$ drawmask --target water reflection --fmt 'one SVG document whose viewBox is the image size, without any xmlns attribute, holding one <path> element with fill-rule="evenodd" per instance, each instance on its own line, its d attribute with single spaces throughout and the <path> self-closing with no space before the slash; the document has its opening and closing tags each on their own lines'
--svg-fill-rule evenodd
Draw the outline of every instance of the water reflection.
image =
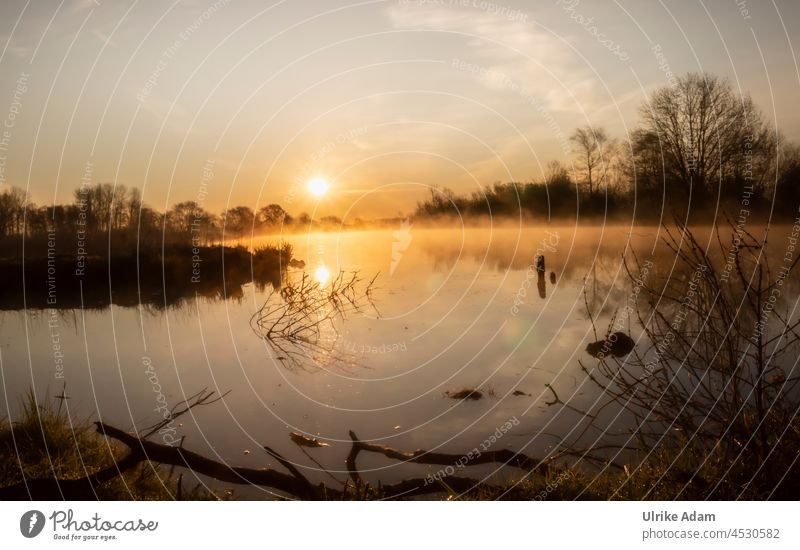
<svg viewBox="0 0 800 550">
<path fill-rule="evenodd" d="M 314 278 L 317 283 L 323 288 L 330 279 L 330 272 L 327 266 L 323 265 L 319 265 L 314 271 Z"/>
<path fill-rule="evenodd" d="M 39 395 L 67 384 L 70 408 L 82 417 L 100 415 L 109 423 L 127 427 L 153 425 L 154 393 L 142 366 L 144 356 L 157 374 L 165 397 L 171 404 L 203 386 L 231 391 L 223 406 L 188 420 L 175 437 L 186 436 L 187 446 L 231 463 L 263 468 L 263 457 L 241 452 L 285 439 L 290 430 L 331 443 L 320 458 L 326 464 L 344 464 L 351 428 L 361 437 L 405 449 L 423 448 L 457 452 L 472 448 L 510 418 L 519 419 L 521 427 L 498 443 L 534 455 L 549 452 L 561 436 L 576 429 L 576 418 L 545 404 L 551 397 L 545 384 L 552 384 L 577 406 L 596 397 L 578 365 L 588 343 L 596 341 L 588 313 L 602 325 L 624 304 L 631 289 L 622 255 L 633 251 L 656 264 L 651 278 L 688 275 L 674 272 L 674 259 L 668 250 L 654 246 L 658 230 L 643 229 L 634 234 L 625 228 L 547 228 L 560 236 L 556 246 L 544 251 L 548 275 L 536 271 L 535 252 L 548 237 L 544 229 L 448 230 L 411 229 L 415 234 L 392 273 L 393 231 L 289 236 L 297 262 L 289 276 L 304 274 L 329 289 L 340 269 L 359 271 L 366 278 L 380 271 L 375 297 L 380 316 L 369 310 L 351 313 L 328 338 L 359 365 L 358 369 L 332 369 L 318 356 L 316 369 L 289 369 L 251 329 L 252 316 L 269 300 L 271 286 L 252 285 L 253 275 L 245 270 L 238 301 L 201 299 L 144 315 L 138 308 L 75 311 L 75 322 L 55 321 L 33 311 L 0 314 L 3 373 L 6 390 L 0 406 L 13 412 L 20 396 L 32 384 Z M 404 464 L 376 465 L 368 477 L 388 482 L 426 473 L 425 466 Z M 462 388 L 485 388 L 484 399 L 453 402 L 444 393 Z M 297 449 L 280 448 L 288 459 L 304 465 L 308 461 Z M 53 340 L 56 336 L 63 359 L 61 372 L 55 367 Z M 311 471 L 309 477 L 321 481 L 323 477 Z"/>
<path fill-rule="evenodd" d="M 0 310 L 45 309 L 102 309 L 114 305 L 126 307 L 144 306 L 161 307 L 179 307 L 196 298 L 215 299 L 240 299 L 244 297 L 244 286 L 252 284 L 262 291 L 266 286 L 279 287 L 288 259 L 288 255 L 273 249 L 260 251 L 253 255 L 242 247 L 216 247 L 203 247 L 201 252 L 194 254 L 186 250 L 173 250 L 161 255 L 144 254 L 109 258 L 92 257 L 87 260 L 84 267 L 76 268 L 75 257 L 57 257 L 53 259 L 25 259 L 0 268 Z"/>
</svg>

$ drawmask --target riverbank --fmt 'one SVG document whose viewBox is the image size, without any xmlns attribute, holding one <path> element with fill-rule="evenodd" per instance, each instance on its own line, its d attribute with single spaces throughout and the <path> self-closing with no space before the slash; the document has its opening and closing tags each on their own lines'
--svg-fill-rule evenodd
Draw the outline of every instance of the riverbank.
<svg viewBox="0 0 800 550">
<path fill-rule="evenodd" d="M 125 247 L 109 248 L 105 254 L 66 255 L 47 250 L 44 254 L 33 248 L 34 255 L 0 258 L 0 310 L 41 309 L 104 308 L 112 304 L 120 306 L 152 305 L 158 307 L 168 307 L 194 297 L 219 298 L 242 297 L 244 284 L 280 286 L 282 276 L 291 259 L 291 245 L 266 245 L 252 251 L 242 247 L 173 245 L 167 248 L 139 251 Z"/>
</svg>

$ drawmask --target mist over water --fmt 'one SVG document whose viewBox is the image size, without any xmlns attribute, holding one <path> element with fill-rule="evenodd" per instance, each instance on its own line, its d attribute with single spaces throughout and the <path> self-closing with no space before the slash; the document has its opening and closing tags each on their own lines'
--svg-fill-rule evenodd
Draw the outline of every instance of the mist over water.
<svg viewBox="0 0 800 550">
<path fill-rule="evenodd" d="M 113 306 L 97 310 L 33 310 L 4 312 L 0 315 L 3 383 L 8 388 L 33 387 L 37 394 L 59 395 L 66 384 L 67 406 L 76 417 L 94 417 L 127 429 L 140 429 L 157 421 L 162 402 L 172 406 L 202 388 L 231 392 L 222 402 L 182 418 L 175 437 L 186 436 L 192 449 L 232 464 L 263 468 L 264 456 L 255 451 L 268 444 L 301 463 L 308 463 L 287 437 L 292 430 L 328 441 L 332 446 L 314 451 L 317 460 L 342 471 L 349 444 L 348 429 L 360 437 L 402 449 L 422 448 L 456 452 L 477 445 L 506 421 L 517 419 L 520 425 L 495 444 L 540 457 L 576 429 L 581 419 L 571 411 L 545 404 L 553 398 L 545 386 L 549 383 L 576 406 L 597 399 L 597 392 L 579 368 L 578 360 L 593 360 L 583 349 L 596 338 L 586 307 L 591 311 L 601 332 L 625 303 L 631 288 L 622 258 L 653 262 L 653 276 L 685 276 L 673 272 L 674 257 L 662 246 L 656 246 L 661 230 L 656 227 L 554 227 L 429 229 L 402 226 L 392 230 L 259 237 L 252 246 L 281 239 L 294 246 L 294 258 L 305 262 L 305 268 L 290 268 L 287 277 L 299 277 L 304 270 L 324 287 L 340 271 L 357 271 L 368 279 L 378 273 L 373 309 L 367 308 L 338 323 L 338 331 L 324 334 L 334 353 L 347 357 L 348 368 L 324 359 L 293 369 L 251 327 L 251 317 L 266 300 L 269 289 L 248 282 L 240 295 L 227 299 L 196 298 L 165 309 Z M 429 468 L 364 457 L 365 479 L 398 480 L 410 474 L 424 475 Z M 483 400 L 449 400 L 444 392 L 480 388 Z M 784 247 L 785 230 L 773 228 L 771 246 Z M 642 332 L 635 319 L 627 319 L 624 329 L 636 339 Z M 0 404 L 12 420 L 19 411 L 19 403 L 12 400 Z M 540 278 L 534 266 L 537 254 L 545 257 L 545 275 Z M 714 244 L 716 232 L 699 230 L 697 236 Z M 309 472 L 310 478 L 322 481 L 322 472 Z M 266 490 L 248 487 L 248 494 Z"/>
</svg>

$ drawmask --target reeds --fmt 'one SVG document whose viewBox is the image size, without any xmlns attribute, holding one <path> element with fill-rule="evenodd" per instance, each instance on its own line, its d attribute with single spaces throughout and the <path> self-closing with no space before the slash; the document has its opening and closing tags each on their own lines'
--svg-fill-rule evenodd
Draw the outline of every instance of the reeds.
<svg viewBox="0 0 800 550">
<path fill-rule="evenodd" d="M 711 252 L 701 245 L 689 229 L 679 225 L 677 229 L 665 228 L 664 243 L 674 255 L 675 263 L 668 275 L 642 277 L 640 259 L 634 254 L 624 262 L 631 284 L 640 289 L 632 316 L 643 330 L 632 353 L 622 358 L 602 356 L 595 362 L 581 362 L 581 368 L 590 381 L 600 389 L 603 397 L 581 412 L 585 426 L 577 438 L 563 444 L 563 449 L 585 448 L 582 457 L 597 456 L 597 449 L 611 447 L 616 451 L 600 453 L 607 459 L 603 472 L 612 464 L 623 465 L 630 479 L 644 471 L 659 472 L 643 496 L 714 498 L 795 498 L 800 481 L 800 419 L 800 370 L 797 365 L 800 321 L 793 306 L 797 290 L 789 277 L 799 263 L 796 254 L 770 258 L 766 250 L 766 235 L 760 239 L 733 224 L 730 243 L 716 230 Z M 622 479 L 616 492 L 624 493 L 628 479 Z M 566 405 L 557 398 L 552 404 Z"/>
</svg>

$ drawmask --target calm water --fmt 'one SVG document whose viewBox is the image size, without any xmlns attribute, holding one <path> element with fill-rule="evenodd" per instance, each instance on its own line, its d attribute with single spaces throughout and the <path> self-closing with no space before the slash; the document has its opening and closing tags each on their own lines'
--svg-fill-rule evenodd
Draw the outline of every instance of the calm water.
<svg viewBox="0 0 800 550">
<path fill-rule="evenodd" d="M 541 456 L 576 426 L 576 414 L 544 404 L 551 397 L 544 384 L 553 384 L 564 399 L 593 400 L 597 393 L 582 377 L 577 361 L 590 359 L 583 348 L 595 338 L 586 311 L 587 301 L 600 315 L 599 326 L 605 327 L 615 306 L 626 296 L 627 281 L 620 256 L 628 245 L 644 256 L 651 254 L 657 238 L 657 228 L 576 227 L 429 230 L 413 228 L 403 230 L 286 236 L 306 265 L 305 270 L 322 281 L 341 270 L 357 270 L 369 277 L 379 272 L 375 301 L 379 316 L 369 309 L 341 324 L 337 349 L 354 356 L 356 365 L 345 370 L 322 363 L 289 370 L 251 329 L 250 317 L 265 302 L 266 292 L 248 284 L 242 298 L 225 300 L 196 300 L 171 309 L 113 307 L 101 310 L 2 312 L 0 335 L 3 392 L 0 396 L 1 409 L 13 419 L 22 395 L 32 385 L 38 396 L 59 394 L 66 383 L 67 406 L 76 418 L 96 418 L 127 429 L 142 428 L 158 421 L 158 388 L 170 406 L 204 387 L 230 393 L 225 400 L 181 418 L 177 436 L 186 436 L 185 447 L 240 466 L 281 468 L 259 448 L 267 444 L 301 465 L 315 467 L 287 437 L 294 430 L 328 441 L 332 446 L 308 451 L 330 470 L 342 470 L 349 446 L 348 429 L 363 438 L 404 449 L 422 448 L 456 452 L 472 449 L 508 420 L 516 418 L 520 424 L 495 444 Z M 435 471 L 424 466 L 406 465 L 362 453 L 359 464 L 367 479 L 389 481 Z M 453 401 L 444 392 L 473 386 L 491 394 L 478 401 Z M 546 255 L 546 283 L 542 287 L 530 267 L 537 250 Z M 236 487 L 236 494 L 269 496 L 265 489 Z M 54 343 L 63 354 L 63 372 L 56 365 Z M 319 471 L 307 471 L 312 479 L 332 481 Z M 488 468 L 470 470 L 475 475 L 494 471 Z M 498 480 L 512 473 L 500 470 Z"/>
</svg>

